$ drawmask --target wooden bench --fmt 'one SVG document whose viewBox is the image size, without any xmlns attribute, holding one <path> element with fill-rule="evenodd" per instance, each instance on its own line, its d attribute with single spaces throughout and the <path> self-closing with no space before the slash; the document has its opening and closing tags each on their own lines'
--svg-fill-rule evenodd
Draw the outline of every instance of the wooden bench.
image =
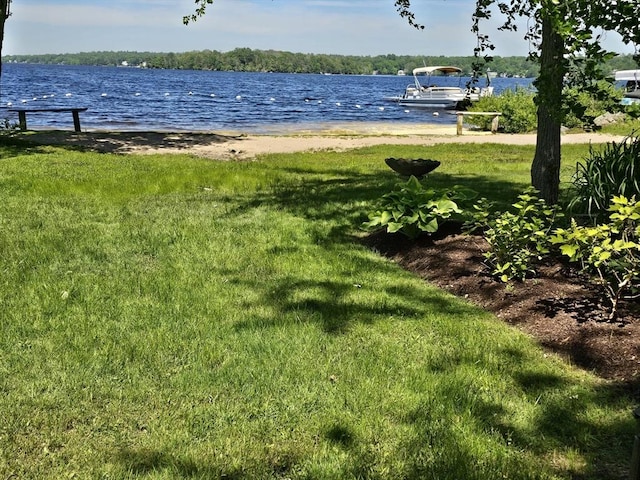
<svg viewBox="0 0 640 480">
<path fill-rule="evenodd" d="M 500 112 L 484 112 L 462 111 L 456 111 L 457 119 L 457 135 L 462 135 L 463 127 L 463 120 L 465 116 L 492 116 L 491 131 L 493 134 L 497 133 L 498 127 L 499 117 L 503 114 Z"/>
<path fill-rule="evenodd" d="M 81 132 L 79 113 L 87 110 L 87 107 L 79 108 L 68 108 L 62 107 L 58 108 L 55 107 L 51 108 L 12 108 L 8 110 L 11 112 L 17 112 L 19 117 L 19 126 L 22 131 L 27 129 L 26 113 L 48 112 L 71 112 L 73 117 L 74 127 L 76 132 Z"/>
</svg>

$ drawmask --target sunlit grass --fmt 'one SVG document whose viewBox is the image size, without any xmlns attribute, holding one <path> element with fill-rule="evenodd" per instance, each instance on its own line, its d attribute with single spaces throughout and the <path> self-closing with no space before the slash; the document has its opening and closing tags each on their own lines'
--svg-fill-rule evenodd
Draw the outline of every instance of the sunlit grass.
<svg viewBox="0 0 640 480">
<path fill-rule="evenodd" d="M 115 156 L 42 148 L 27 150 L 0 145 L 0 412 L 0 477 L 5 478 L 384 478 L 389 479 L 620 478 L 629 456 L 633 430 L 629 401 L 612 386 L 543 353 L 532 340 L 471 305 L 430 286 L 357 243 L 358 227 L 378 198 L 398 180 L 383 162 L 387 156 L 435 158 L 443 162 L 429 179 L 440 187 L 461 182 L 496 200 L 509 203 L 527 183 L 532 147 L 460 145 L 432 147 L 377 147 L 353 151 L 265 156 L 254 162 L 216 162 L 184 156 Z M 566 149 L 567 172 L 587 146 Z"/>
<path fill-rule="evenodd" d="M 608 125 L 602 127 L 602 132 L 605 133 L 615 135 L 620 135 L 627 136 L 634 132 L 636 136 L 640 130 L 640 119 L 631 119 L 621 123 L 616 123 Z"/>
</svg>

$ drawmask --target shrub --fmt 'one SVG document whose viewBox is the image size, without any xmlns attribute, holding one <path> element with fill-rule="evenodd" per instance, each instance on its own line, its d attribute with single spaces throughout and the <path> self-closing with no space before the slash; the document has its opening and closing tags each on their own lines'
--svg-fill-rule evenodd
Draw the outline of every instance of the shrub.
<svg viewBox="0 0 640 480">
<path fill-rule="evenodd" d="M 624 106 L 624 111 L 628 117 L 633 118 L 631 119 L 636 119 L 640 118 L 640 103 L 636 102 Z"/>
<path fill-rule="evenodd" d="M 461 218 L 463 211 L 457 202 L 462 202 L 473 199 L 476 195 L 471 190 L 456 186 L 449 190 L 440 190 L 425 188 L 416 177 L 411 176 L 408 181 L 397 190 L 383 195 L 381 208 L 368 216 L 370 221 L 362 225 L 369 230 L 385 227 L 388 233 L 400 232 L 412 239 L 423 233 L 435 233 L 443 220 L 454 218 Z"/>
<path fill-rule="evenodd" d="M 0 135 L 12 135 L 18 131 L 19 131 L 19 126 L 17 122 L 12 122 L 8 119 L 5 118 L 0 120 Z"/>
<path fill-rule="evenodd" d="M 622 111 L 623 107 L 620 103 L 622 96 L 622 92 L 609 82 L 605 81 L 600 81 L 591 86 L 590 91 L 581 91 L 574 87 L 565 89 L 563 93 L 565 116 L 563 121 L 563 125 L 568 128 L 586 128 L 591 129 L 595 127 L 594 119 L 608 112 L 613 112 Z"/>
<path fill-rule="evenodd" d="M 633 133 L 619 143 L 613 142 L 608 143 L 600 150 L 590 147 L 589 156 L 577 164 L 576 171 L 573 178 L 567 210 L 575 215 L 586 215 L 595 223 L 606 216 L 607 208 L 615 195 L 630 198 L 634 196 L 640 199 L 640 139 Z"/>
<path fill-rule="evenodd" d="M 551 239 L 552 243 L 560 245 L 560 251 L 572 261 L 580 262 L 582 270 L 590 274 L 597 284 L 602 286 L 611 304 L 610 320 L 615 319 L 619 302 L 623 298 L 640 298 L 640 201 L 636 201 L 635 197 L 628 199 L 622 196 L 613 196 L 610 208 L 609 223 L 593 226 L 579 226 L 574 220 L 569 229 L 557 229 Z"/>
<path fill-rule="evenodd" d="M 547 206 L 544 200 L 538 198 L 534 189 L 530 188 L 518 197 L 518 202 L 513 204 L 514 212 L 499 212 L 489 213 L 491 206 L 483 199 L 475 205 L 476 212 L 471 221 L 466 224 L 471 230 L 479 228 L 485 229 L 484 236 L 490 246 L 489 252 L 485 253 L 485 257 L 491 268 L 491 273 L 504 282 L 514 279 L 523 280 L 528 276 L 535 273 L 534 262 L 550 252 L 550 233 L 557 219 L 562 215 L 557 207 Z"/>
<path fill-rule="evenodd" d="M 533 101 L 534 95 L 531 91 L 521 88 L 514 90 L 507 90 L 499 95 L 488 97 L 484 97 L 472 105 L 469 111 L 497 111 L 502 113 L 500 120 L 501 129 L 507 133 L 525 133 L 535 130 L 537 126 L 537 108 Z M 467 122 L 486 130 L 490 130 L 491 118 L 477 116 L 468 118 Z"/>
</svg>

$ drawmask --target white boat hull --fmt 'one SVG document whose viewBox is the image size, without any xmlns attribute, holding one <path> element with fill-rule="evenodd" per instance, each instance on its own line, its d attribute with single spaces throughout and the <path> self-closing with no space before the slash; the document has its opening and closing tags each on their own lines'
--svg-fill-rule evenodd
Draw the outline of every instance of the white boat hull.
<svg viewBox="0 0 640 480">
<path fill-rule="evenodd" d="M 444 109 L 456 109 L 459 102 L 458 100 L 447 99 L 413 98 L 405 98 L 398 102 L 399 105 L 405 107 L 435 108 Z"/>
</svg>

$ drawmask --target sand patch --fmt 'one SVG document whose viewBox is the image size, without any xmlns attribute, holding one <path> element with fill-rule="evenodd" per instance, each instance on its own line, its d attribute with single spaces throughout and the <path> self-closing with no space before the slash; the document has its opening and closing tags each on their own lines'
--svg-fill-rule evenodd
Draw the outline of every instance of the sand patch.
<svg viewBox="0 0 640 480">
<path fill-rule="evenodd" d="M 69 146 L 103 152 L 127 154 L 184 153 L 214 159 L 248 159 L 262 154 L 330 150 L 340 151 L 378 145 L 431 145 L 443 143 L 489 143 L 523 145 L 535 145 L 536 134 L 505 134 L 465 130 L 462 136 L 456 135 L 456 125 L 444 125 L 380 123 L 354 123 L 347 124 L 319 125 L 315 128 L 278 130 L 267 134 L 247 134 L 239 132 L 126 132 L 92 131 L 78 133 L 69 131 L 31 131 L 20 135 L 36 144 Z M 563 134 L 562 143 L 601 143 L 622 140 L 623 137 L 594 133 Z"/>
</svg>

